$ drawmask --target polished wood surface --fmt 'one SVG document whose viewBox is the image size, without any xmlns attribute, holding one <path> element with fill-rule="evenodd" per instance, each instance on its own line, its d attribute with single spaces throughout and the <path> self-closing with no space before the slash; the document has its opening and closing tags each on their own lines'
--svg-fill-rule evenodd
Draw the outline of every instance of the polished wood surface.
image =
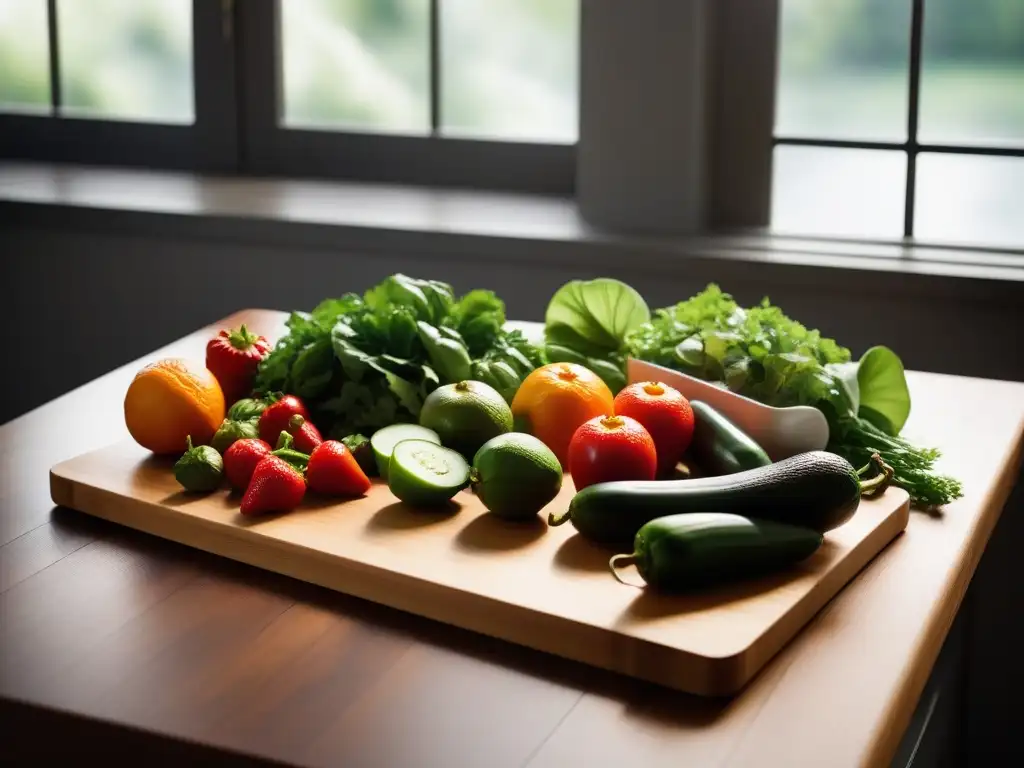
<svg viewBox="0 0 1024 768">
<path fill-rule="evenodd" d="M 1024 384 L 909 373 L 914 406 L 905 434 L 944 451 L 942 466 L 964 480 L 966 496 L 936 517 L 914 512 L 907 529 L 860 574 L 737 696 L 723 701 L 695 697 L 443 625 L 233 562 L 51 505 L 47 475 L 53 464 L 125 438 L 120 402 L 139 359 L 0 428 L 0 690 L 6 722 L 23 722 L 35 712 L 60 713 L 45 740 L 17 728 L 4 734 L 7 755 L 112 754 L 120 743 L 155 744 L 195 745 L 299 765 L 437 766 L 704 766 L 885 765 L 893 754 L 1018 470 L 1024 421 Z M 208 334 L 229 322 L 276 333 L 284 316 L 278 313 L 243 312 L 149 355 L 200 354 Z M 83 717 L 98 720 L 93 739 L 83 736 Z"/>
<path fill-rule="evenodd" d="M 413 509 L 404 505 L 378 480 L 363 497 L 342 501 L 310 496 L 291 514 L 242 518 L 237 493 L 186 494 L 172 475 L 172 459 L 157 458 L 129 440 L 62 462 L 51 470 L 51 493 L 55 503 L 179 543 L 431 619 L 691 693 L 718 696 L 735 694 L 855 575 L 908 525 L 909 501 L 905 490 L 891 487 L 877 500 L 863 502 L 849 522 L 828 534 L 822 548 L 799 565 L 765 578 L 684 596 L 670 596 L 621 584 L 611 576 L 606 562 L 616 550 L 598 547 L 579 536 L 571 525 L 548 527 L 547 513 L 565 510 L 576 490 L 566 475 L 559 495 L 532 521 L 508 522 L 489 514 L 474 493 L 462 491 L 440 510 Z M 634 584 L 641 583 L 634 568 L 621 571 Z"/>
</svg>

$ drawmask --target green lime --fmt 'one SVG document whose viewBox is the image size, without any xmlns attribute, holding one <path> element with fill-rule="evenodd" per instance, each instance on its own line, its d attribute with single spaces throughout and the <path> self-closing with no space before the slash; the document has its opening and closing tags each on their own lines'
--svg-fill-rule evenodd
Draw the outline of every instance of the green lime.
<svg viewBox="0 0 1024 768">
<path fill-rule="evenodd" d="M 443 386 L 430 393 L 425 400 L 420 413 L 420 424 L 435 431 L 439 436 L 442 444 L 455 450 L 469 461 L 484 443 L 495 436 L 512 431 L 512 414 L 508 404 L 497 390 L 482 382 L 469 380 Z"/>
<path fill-rule="evenodd" d="M 469 466 L 459 453 L 426 440 L 411 439 L 401 441 L 395 446 L 390 460 L 388 484 L 392 493 L 405 503 L 415 506 L 436 506 L 444 504 L 468 484 L 470 471 Z"/>
<path fill-rule="evenodd" d="M 388 479 L 389 464 L 395 445 L 404 440 L 409 439 L 425 440 L 439 445 L 441 441 L 436 432 L 415 424 L 401 423 L 382 428 L 373 434 L 370 441 L 379 474 L 384 480 Z"/>
<path fill-rule="evenodd" d="M 484 444 L 475 455 L 471 478 L 473 490 L 487 508 L 497 516 L 508 519 L 525 520 L 535 515 L 556 497 L 561 487 L 563 473 L 559 461 L 551 449 L 540 440 L 528 434 L 514 432 L 497 436 Z"/>
</svg>

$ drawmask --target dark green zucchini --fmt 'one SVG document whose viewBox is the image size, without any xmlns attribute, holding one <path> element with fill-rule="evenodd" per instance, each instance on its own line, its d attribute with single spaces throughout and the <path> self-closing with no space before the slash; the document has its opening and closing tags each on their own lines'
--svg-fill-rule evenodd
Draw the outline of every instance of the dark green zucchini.
<svg viewBox="0 0 1024 768">
<path fill-rule="evenodd" d="M 807 528 L 724 513 L 689 513 L 658 518 L 643 525 L 635 536 L 633 554 L 613 556 L 609 562 L 613 575 L 621 581 L 615 568 L 633 563 L 646 584 L 660 591 L 682 591 L 766 575 L 789 567 L 811 556 L 822 545 L 822 534 Z"/>
<path fill-rule="evenodd" d="M 771 459 L 762 447 L 752 438 L 721 413 L 702 401 L 690 401 L 695 418 L 693 438 L 689 450 L 701 471 L 708 475 L 720 475 L 731 474 L 772 464 Z"/>
<path fill-rule="evenodd" d="M 766 466 L 730 475 L 693 479 L 656 481 L 615 481 L 588 486 L 574 496 L 566 511 L 549 516 L 549 525 L 559 525 L 570 520 L 580 533 L 594 541 L 612 544 L 629 544 L 642 526 L 653 519 L 674 514 L 698 512 L 725 512 L 806 527 L 822 533 L 842 525 L 854 514 L 862 493 L 879 493 L 889 483 L 892 471 L 875 456 L 873 460 L 880 473 L 870 480 L 862 481 L 857 471 L 842 457 L 826 451 L 811 451 Z"/>
</svg>

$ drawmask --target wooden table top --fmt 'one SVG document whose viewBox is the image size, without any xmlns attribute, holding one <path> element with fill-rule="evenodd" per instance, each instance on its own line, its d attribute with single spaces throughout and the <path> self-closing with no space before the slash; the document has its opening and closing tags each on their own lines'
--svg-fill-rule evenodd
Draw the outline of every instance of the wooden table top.
<svg viewBox="0 0 1024 768">
<path fill-rule="evenodd" d="M 936 517 L 914 512 L 908 529 L 822 611 L 742 693 L 730 700 L 709 700 L 677 693 L 421 619 L 175 545 L 54 506 L 49 498 L 48 469 L 62 460 L 127 437 L 121 410 L 123 394 L 135 371 L 147 360 L 174 354 L 201 356 L 206 339 L 218 328 L 245 322 L 256 331 L 278 335 L 284 314 L 251 309 L 216 323 L 0 427 L 0 702 L 5 723 L 5 753 L 23 759 L 68 753 L 82 756 L 85 744 L 111 755 L 126 750 L 201 763 L 240 764 L 238 755 L 302 766 L 551 766 L 848 766 L 889 764 L 1017 473 L 1024 429 L 1024 384 L 910 372 L 913 409 L 905 434 L 912 440 L 943 449 L 942 467 L 964 481 L 965 496 Z M 48 736 L 39 738 L 37 723 L 46 723 Z"/>
</svg>

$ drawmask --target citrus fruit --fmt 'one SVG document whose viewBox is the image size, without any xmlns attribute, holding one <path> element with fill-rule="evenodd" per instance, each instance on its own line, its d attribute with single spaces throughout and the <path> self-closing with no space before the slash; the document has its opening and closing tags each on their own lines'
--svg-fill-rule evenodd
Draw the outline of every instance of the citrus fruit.
<svg viewBox="0 0 1024 768">
<path fill-rule="evenodd" d="M 557 495 L 561 487 L 563 475 L 560 463 L 554 453 L 538 438 L 522 433 L 514 432 L 500 435 L 486 442 L 475 455 L 471 475 L 473 490 L 490 512 L 500 517 L 515 520 L 524 520 L 534 516 Z"/>
<path fill-rule="evenodd" d="M 392 493 L 402 501 L 412 506 L 436 506 L 443 505 L 468 484 L 470 475 L 469 465 L 459 453 L 426 440 L 408 439 L 395 444 L 389 464 L 388 486 Z"/>
<path fill-rule="evenodd" d="M 482 382 L 469 380 L 439 387 L 428 395 L 421 409 L 419 421 L 420 425 L 437 432 L 442 444 L 460 453 L 467 461 L 471 461 L 478 449 L 489 439 L 512 430 L 512 411 L 498 390 Z"/>
<path fill-rule="evenodd" d="M 567 467 L 568 445 L 579 425 L 597 416 L 607 416 L 613 414 L 613 397 L 611 391 L 601 378 L 584 366 L 573 363 L 552 363 L 536 369 L 527 376 L 514 397 L 511 409 L 513 414 L 515 429 L 536 436 L 553 451 L 563 468 Z"/>
<path fill-rule="evenodd" d="M 652 437 L 657 451 L 659 473 L 665 474 L 673 471 L 693 439 L 695 424 L 694 414 L 689 402 L 677 389 L 663 383 L 651 381 L 630 384 L 619 392 L 614 401 L 615 415 L 631 417 L 642 424 Z"/>
<path fill-rule="evenodd" d="M 638 421 L 627 416 L 616 415 L 595 418 L 586 422 L 577 429 L 570 443 L 568 464 L 576 490 L 599 483 L 627 480 L 654 480 L 657 468 L 656 448 L 652 437 Z"/>
<path fill-rule="evenodd" d="M 202 362 L 181 358 L 166 358 L 145 366 L 139 370 L 127 390 L 124 401 L 124 419 L 129 432 L 139 445 L 157 454 L 182 454 L 186 449 L 189 435 L 194 445 L 208 444 L 225 417 L 225 400 L 219 383 Z"/>
</svg>

